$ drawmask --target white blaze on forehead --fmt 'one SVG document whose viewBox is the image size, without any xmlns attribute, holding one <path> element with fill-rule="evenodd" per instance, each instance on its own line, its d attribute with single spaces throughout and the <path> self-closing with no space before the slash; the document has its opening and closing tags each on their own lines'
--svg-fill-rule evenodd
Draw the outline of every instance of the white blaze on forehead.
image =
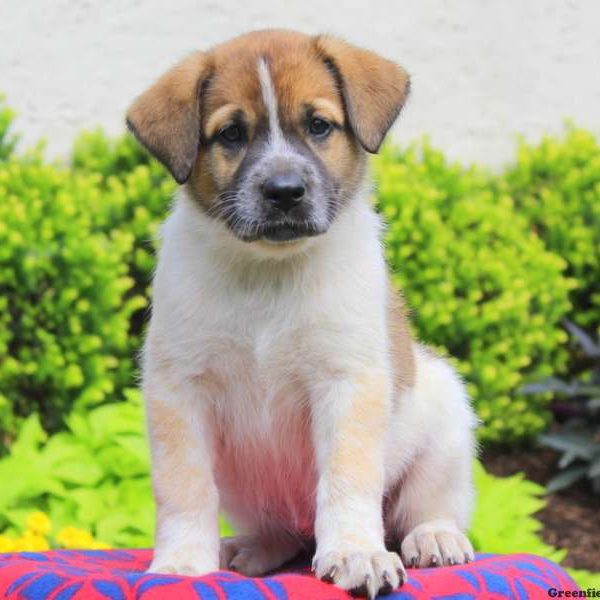
<svg viewBox="0 0 600 600">
<path fill-rule="evenodd" d="M 257 66 L 263 101 L 266 110 L 268 118 L 270 139 L 273 144 L 284 143 L 284 139 L 279 120 L 278 111 L 278 102 L 275 88 L 272 80 L 267 61 L 263 57 L 258 60 Z"/>
</svg>

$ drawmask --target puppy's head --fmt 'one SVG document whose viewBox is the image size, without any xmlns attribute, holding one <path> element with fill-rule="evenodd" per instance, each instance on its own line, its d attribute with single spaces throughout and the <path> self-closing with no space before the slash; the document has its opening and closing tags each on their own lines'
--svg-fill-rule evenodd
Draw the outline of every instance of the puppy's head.
<svg viewBox="0 0 600 600">
<path fill-rule="evenodd" d="M 288 31 L 262 31 L 244 35 L 206 52 L 194 53 L 162 77 L 132 104 L 126 119 L 135 136 L 167 167 L 179 184 L 186 183 L 191 194 L 209 215 L 223 222 L 234 236 L 244 241 L 288 246 L 327 231 L 341 207 L 355 194 L 364 173 L 365 151 L 376 153 L 406 99 L 410 82 L 403 68 L 374 54 L 327 36 L 312 37 Z"/>
</svg>

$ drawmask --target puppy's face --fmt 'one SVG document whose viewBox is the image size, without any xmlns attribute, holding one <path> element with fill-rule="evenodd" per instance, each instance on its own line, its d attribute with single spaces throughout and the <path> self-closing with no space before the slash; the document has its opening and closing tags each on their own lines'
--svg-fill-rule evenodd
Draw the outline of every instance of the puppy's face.
<svg viewBox="0 0 600 600">
<path fill-rule="evenodd" d="M 184 183 L 208 215 L 223 222 L 234 236 L 243 241 L 285 247 L 326 232 L 341 208 L 355 194 L 364 173 L 365 151 L 376 152 L 408 94 L 408 77 L 400 67 L 372 53 L 328 37 L 311 37 L 287 31 L 262 31 L 239 37 L 206 53 L 192 54 L 135 101 L 128 114 L 128 124 L 139 140 L 165 164 L 179 183 Z"/>
</svg>

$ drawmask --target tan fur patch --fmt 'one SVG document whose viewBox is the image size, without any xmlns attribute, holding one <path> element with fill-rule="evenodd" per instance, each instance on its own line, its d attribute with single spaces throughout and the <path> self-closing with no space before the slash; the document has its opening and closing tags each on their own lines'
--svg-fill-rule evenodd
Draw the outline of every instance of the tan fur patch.
<svg viewBox="0 0 600 600">
<path fill-rule="evenodd" d="M 343 127 L 345 122 L 342 100 L 335 80 L 317 51 L 314 38 L 298 33 L 286 31 L 262 31 L 248 34 L 217 47 L 210 53 L 214 66 L 214 74 L 208 87 L 203 110 L 206 115 L 204 137 L 210 136 L 214 129 L 215 115 L 221 112 L 224 106 L 232 105 L 237 107 L 251 124 L 267 117 L 256 66 L 260 58 L 266 59 L 276 93 L 281 123 L 284 128 L 304 137 L 315 152 L 321 158 L 332 175 L 344 188 L 343 193 L 348 196 L 355 192 L 364 173 L 365 159 L 351 131 L 344 129 L 336 131 L 320 145 L 307 138 L 305 130 L 305 116 L 307 108 L 311 107 L 325 118 L 331 119 Z M 224 153 L 214 145 L 209 148 L 201 148 L 190 186 L 205 206 L 229 183 L 243 157 Z"/>
<path fill-rule="evenodd" d="M 205 132 L 205 137 L 209 138 L 216 134 L 220 129 L 230 122 L 231 122 L 237 111 L 241 111 L 241 107 L 234 104 L 226 104 L 211 114 L 209 118 L 206 119 L 206 124 L 204 128 Z M 252 135 L 252 127 L 255 123 L 255 117 L 253 113 L 249 115 L 249 123 Z"/>
<path fill-rule="evenodd" d="M 127 113 L 127 124 L 143 145 L 147 147 L 171 172 L 174 178 L 181 184 L 186 181 L 196 160 L 199 137 L 199 115 L 198 98 L 200 82 L 209 75 L 211 67 L 210 58 L 204 53 L 198 52 L 191 55 L 165 74 L 145 92 L 137 98 Z"/>
<path fill-rule="evenodd" d="M 249 33 L 218 46 L 205 53 L 195 53 L 164 75 L 146 92 L 139 97 L 128 112 L 128 123 L 138 137 L 170 170 L 179 183 L 186 182 L 191 174 L 190 187 L 201 203 L 208 207 L 232 179 L 243 158 L 243 153 L 225 152 L 214 144 L 207 146 L 201 143 L 212 135 L 227 107 L 236 107 L 249 122 L 255 123 L 265 116 L 256 64 L 260 58 L 266 61 L 275 88 L 282 126 L 304 136 L 340 186 L 342 197 L 354 194 L 364 174 L 365 158 L 356 139 L 369 151 L 375 152 L 407 97 L 409 78 L 400 67 L 370 52 L 326 36 L 312 37 L 294 31 L 268 30 Z M 306 137 L 304 118 L 308 106 L 323 111 L 342 126 L 319 144 Z M 350 123 L 346 123 L 345 109 L 349 113 Z"/>
<path fill-rule="evenodd" d="M 335 103 L 323 98 L 317 98 L 311 103 L 315 111 L 315 116 L 321 117 L 326 119 L 333 123 L 343 126 L 345 121 L 343 110 L 339 103 Z"/>
<path fill-rule="evenodd" d="M 388 290 L 388 334 L 390 342 L 391 361 L 393 370 L 394 388 L 396 392 L 407 390 L 414 386 L 416 374 L 415 370 L 416 366 L 413 352 L 414 342 L 409 327 L 407 312 L 401 295 L 390 284 Z"/>
<path fill-rule="evenodd" d="M 389 417 L 389 391 L 384 375 L 377 377 L 365 377 L 357 381 L 354 395 L 351 401 L 351 407 L 336 431 L 334 437 L 334 445 L 328 466 L 327 476 L 332 485 L 330 500 L 335 503 L 343 499 L 347 494 L 367 492 L 380 486 L 382 475 L 375 466 L 382 461 L 378 455 L 382 445 L 381 434 Z M 336 486 L 336 482 L 342 484 Z"/>
<path fill-rule="evenodd" d="M 153 462 L 153 484 L 157 503 L 168 512 L 196 511 L 202 505 L 212 487 L 211 464 L 203 464 L 203 456 L 196 456 L 196 463 L 190 459 L 196 445 L 192 438 L 198 432 L 191 432 L 189 423 L 174 409 L 161 401 L 152 399 L 147 404 L 149 430 L 152 442 Z M 187 486 L 184 490 L 180 484 L 184 480 Z"/>
<path fill-rule="evenodd" d="M 386 134 L 406 101 L 410 88 L 409 76 L 400 66 L 370 51 L 356 47 L 336 38 L 328 36 L 319 36 L 316 40 L 316 46 L 323 57 L 340 73 L 345 102 L 353 129 L 363 146 L 370 152 L 377 152 Z"/>
</svg>

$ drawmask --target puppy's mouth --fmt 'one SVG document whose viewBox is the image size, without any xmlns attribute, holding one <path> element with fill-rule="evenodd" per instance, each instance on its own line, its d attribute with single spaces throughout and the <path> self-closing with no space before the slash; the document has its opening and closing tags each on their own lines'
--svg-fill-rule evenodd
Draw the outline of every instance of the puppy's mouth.
<svg viewBox="0 0 600 600">
<path fill-rule="evenodd" d="M 325 230 L 310 222 L 297 223 L 289 222 L 282 222 L 280 223 L 259 223 L 237 227 L 230 227 L 235 236 L 245 242 L 254 242 L 260 240 L 276 243 L 290 243 L 306 237 L 311 237 L 322 234 Z"/>
<path fill-rule="evenodd" d="M 265 225 L 261 228 L 260 235 L 255 239 L 263 239 L 271 242 L 282 243 L 294 241 L 306 237 L 311 237 L 323 233 L 316 226 L 309 223 L 304 223 L 300 224 L 294 223 L 282 223 L 278 224 L 269 224 Z"/>
</svg>

